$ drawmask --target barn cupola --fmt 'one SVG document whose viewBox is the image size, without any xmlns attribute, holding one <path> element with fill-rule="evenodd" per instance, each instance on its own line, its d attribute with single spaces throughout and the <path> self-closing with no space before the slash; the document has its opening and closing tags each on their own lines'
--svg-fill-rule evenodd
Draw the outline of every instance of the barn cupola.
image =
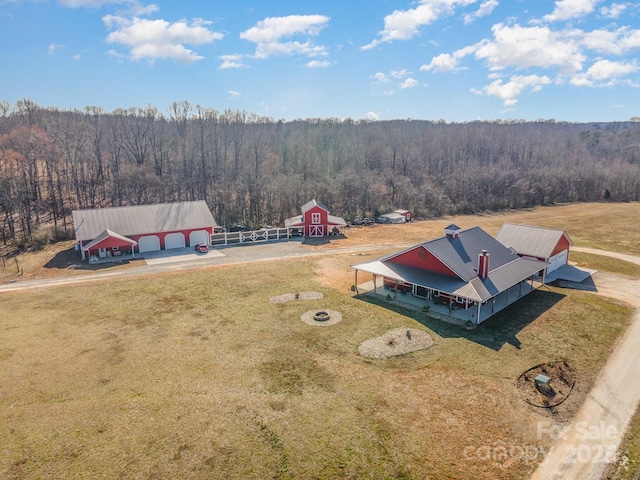
<svg viewBox="0 0 640 480">
<path fill-rule="evenodd" d="M 453 224 L 449 225 L 449 226 L 445 227 L 445 231 L 446 237 L 453 238 L 458 238 L 460 229 L 457 225 Z"/>
<path fill-rule="evenodd" d="M 487 250 L 483 250 L 478 256 L 478 262 L 477 273 L 480 278 L 487 278 L 489 273 L 489 258 L 490 256 Z"/>
</svg>

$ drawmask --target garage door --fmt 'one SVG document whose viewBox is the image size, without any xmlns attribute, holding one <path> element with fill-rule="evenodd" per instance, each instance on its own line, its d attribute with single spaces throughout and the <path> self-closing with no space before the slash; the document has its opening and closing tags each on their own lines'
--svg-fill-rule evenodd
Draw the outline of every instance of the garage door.
<svg viewBox="0 0 640 480">
<path fill-rule="evenodd" d="M 141 237 L 138 241 L 138 248 L 140 253 L 155 251 L 160 250 L 160 240 L 158 236 L 152 235 L 154 236 L 147 236 Z"/>
<path fill-rule="evenodd" d="M 564 251 L 550 258 L 549 261 L 550 265 L 547 269 L 547 274 L 557 269 L 563 265 L 567 263 L 568 250 L 564 250 Z"/>
<path fill-rule="evenodd" d="M 183 248 L 185 248 L 185 239 L 184 234 L 180 233 L 172 233 L 165 236 L 165 250 Z"/>
<path fill-rule="evenodd" d="M 204 243 L 209 244 L 209 234 L 205 229 L 200 231 L 192 231 L 189 236 L 189 243 L 192 247 L 200 243 Z"/>
</svg>

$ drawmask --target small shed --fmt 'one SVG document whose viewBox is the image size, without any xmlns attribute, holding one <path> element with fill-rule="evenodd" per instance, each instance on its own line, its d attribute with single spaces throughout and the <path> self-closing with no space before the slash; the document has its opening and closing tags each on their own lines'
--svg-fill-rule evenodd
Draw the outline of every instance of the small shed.
<svg viewBox="0 0 640 480">
<path fill-rule="evenodd" d="M 412 221 L 413 220 L 412 213 L 408 210 L 401 209 L 397 209 L 392 213 L 398 214 L 404 217 L 404 221 L 408 223 Z"/>
<path fill-rule="evenodd" d="M 291 229 L 301 229 L 304 237 L 318 237 L 329 236 L 339 229 L 346 226 L 346 222 L 343 218 L 330 215 L 327 207 L 314 199 L 308 202 L 301 207 L 302 213 L 301 215 L 289 218 L 285 220 L 285 227 Z"/>
<path fill-rule="evenodd" d="M 407 222 L 405 217 L 399 213 L 395 212 L 385 214 L 381 215 L 381 220 L 382 218 L 383 223 L 392 224 L 396 224 L 403 223 Z"/>
</svg>

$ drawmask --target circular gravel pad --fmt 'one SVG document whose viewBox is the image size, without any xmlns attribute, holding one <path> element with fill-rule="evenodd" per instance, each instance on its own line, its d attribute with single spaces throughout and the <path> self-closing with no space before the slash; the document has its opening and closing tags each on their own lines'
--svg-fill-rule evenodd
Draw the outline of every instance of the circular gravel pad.
<svg viewBox="0 0 640 480">
<path fill-rule="evenodd" d="M 316 309 L 305 312 L 301 317 L 302 321 L 308 325 L 319 326 L 327 326 L 334 325 L 338 323 L 342 320 L 342 314 L 336 311 L 327 309 Z M 329 313 L 331 319 L 324 321 L 315 321 L 314 316 L 318 311 L 323 311 Z"/>
<path fill-rule="evenodd" d="M 309 291 L 304 292 L 290 293 L 279 295 L 272 297 L 268 300 L 272 303 L 283 303 L 295 301 L 306 300 L 315 300 L 323 298 L 323 294 L 319 292 Z"/>
<path fill-rule="evenodd" d="M 388 331 L 384 335 L 366 340 L 357 347 L 360 355 L 372 358 L 387 358 L 404 355 L 416 351 L 426 349 L 433 345 L 433 340 L 425 331 L 415 329 L 399 328 Z"/>
</svg>

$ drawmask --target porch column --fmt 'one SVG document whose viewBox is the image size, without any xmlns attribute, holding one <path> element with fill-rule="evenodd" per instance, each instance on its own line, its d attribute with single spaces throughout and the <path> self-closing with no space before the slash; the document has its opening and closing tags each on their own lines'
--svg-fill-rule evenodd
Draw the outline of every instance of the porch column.
<svg viewBox="0 0 640 480">
<path fill-rule="evenodd" d="M 354 282 L 355 290 L 356 294 L 359 294 L 358 287 L 358 279 L 357 281 L 358 275 L 358 270 L 356 269 L 354 269 L 355 275 Z"/>
<path fill-rule="evenodd" d="M 508 305 L 509 299 L 509 297 L 510 287 L 509 287 L 506 292 L 506 298 L 505 305 Z"/>
<path fill-rule="evenodd" d="M 481 307 L 481 303 L 479 300 L 477 303 L 477 316 L 476 323 L 479 324 L 480 322 Z"/>
<path fill-rule="evenodd" d="M 83 247 L 83 241 L 80 241 L 80 245 L 81 257 L 82 260 L 85 260 L 85 253 Z"/>
</svg>

